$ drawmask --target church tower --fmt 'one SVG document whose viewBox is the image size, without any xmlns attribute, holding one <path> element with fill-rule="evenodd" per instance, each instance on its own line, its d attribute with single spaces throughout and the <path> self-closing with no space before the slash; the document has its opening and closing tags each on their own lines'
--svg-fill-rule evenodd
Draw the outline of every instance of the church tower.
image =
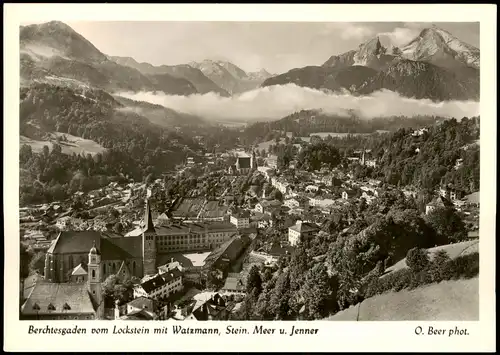
<svg viewBox="0 0 500 355">
<path fill-rule="evenodd" d="M 143 252 L 143 271 L 144 275 L 152 275 L 156 274 L 156 231 L 154 227 L 151 213 L 151 209 L 149 199 L 146 202 L 146 208 L 145 212 L 144 225 L 142 234 Z"/>
<path fill-rule="evenodd" d="M 101 271 L 100 267 L 101 257 L 94 240 L 93 246 L 90 250 L 88 256 L 88 289 L 95 304 L 98 319 L 102 318 L 104 311 L 104 307 L 102 291 L 101 281 Z"/>
<path fill-rule="evenodd" d="M 361 165 L 363 165 L 364 167 L 365 163 L 365 149 L 363 148 L 361 163 Z"/>
</svg>

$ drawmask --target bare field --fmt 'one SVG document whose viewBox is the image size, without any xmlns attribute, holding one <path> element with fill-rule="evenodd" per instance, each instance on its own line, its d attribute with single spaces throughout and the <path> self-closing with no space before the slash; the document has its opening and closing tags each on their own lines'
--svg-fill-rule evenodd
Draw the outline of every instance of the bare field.
<svg viewBox="0 0 500 355">
<path fill-rule="evenodd" d="M 41 152 L 44 146 L 48 146 L 50 150 L 56 142 L 56 138 L 59 136 L 66 136 L 67 141 L 58 142 L 61 146 L 63 154 L 89 154 L 94 155 L 98 153 L 102 153 L 106 149 L 94 141 L 75 136 L 66 133 L 54 132 L 50 134 L 50 140 L 45 141 L 35 140 L 29 138 L 24 136 L 20 136 L 20 145 L 26 144 L 30 145 L 34 152 Z"/>
</svg>

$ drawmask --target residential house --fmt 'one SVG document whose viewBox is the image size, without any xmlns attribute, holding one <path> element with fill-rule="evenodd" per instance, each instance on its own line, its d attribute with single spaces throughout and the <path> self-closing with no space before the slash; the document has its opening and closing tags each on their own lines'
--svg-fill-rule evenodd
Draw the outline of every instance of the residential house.
<svg viewBox="0 0 500 355">
<path fill-rule="evenodd" d="M 293 146 L 296 150 L 298 154 L 299 153 L 303 150 L 303 148 L 302 144 L 293 144 Z"/>
<path fill-rule="evenodd" d="M 474 231 L 469 231 L 467 237 L 469 239 L 478 239 L 479 237 L 479 230 L 472 230 Z"/>
<path fill-rule="evenodd" d="M 347 200 L 356 196 L 356 194 L 354 190 L 344 190 L 342 193 L 342 199 Z"/>
<path fill-rule="evenodd" d="M 182 264 L 178 261 L 173 258 L 171 258 L 170 262 L 161 266 L 158 267 L 158 274 L 164 274 L 169 272 L 172 270 L 177 269 L 182 272 L 184 271 L 184 268 Z"/>
<path fill-rule="evenodd" d="M 331 198 L 327 198 L 322 196 L 317 196 L 315 197 L 314 197 L 309 200 L 309 204 L 311 207 L 326 208 L 332 206 L 334 203 L 335 205 L 335 200 Z"/>
<path fill-rule="evenodd" d="M 466 205 L 474 207 L 479 207 L 480 203 L 480 192 L 478 191 L 464 197 L 464 199 L 466 203 Z"/>
<path fill-rule="evenodd" d="M 305 192 L 318 192 L 320 188 L 316 185 L 308 185 L 307 187 L 306 185 Z"/>
<path fill-rule="evenodd" d="M 427 128 L 424 128 L 420 129 L 413 131 L 412 136 L 415 137 L 421 136 L 425 133 L 429 131 L 428 130 Z"/>
<path fill-rule="evenodd" d="M 273 169 L 271 167 L 259 166 L 258 168 L 257 166 L 257 171 L 258 171 L 267 179 L 269 179 L 269 171 Z"/>
<path fill-rule="evenodd" d="M 382 181 L 374 179 L 369 179 L 368 182 L 369 185 L 377 187 L 381 185 L 382 183 Z"/>
<path fill-rule="evenodd" d="M 157 217 L 156 222 L 159 225 L 161 225 L 169 222 L 170 220 L 170 219 L 166 213 L 162 213 Z"/>
<path fill-rule="evenodd" d="M 221 290 L 225 293 L 230 293 L 245 294 L 246 292 L 246 288 L 245 283 L 242 277 L 241 273 L 229 273 L 225 281 L 225 283 Z"/>
<path fill-rule="evenodd" d="M 249 211 L 243 210 L 237 210 L 239 211 L 232 212 L 230 218 L 230 223 L 236 226 L 237 229 L 249 228 L 250 220 L 250 215 Z"/>
<path fill-rule="evenodd" d="M 284 202 L 284 206 L 285 206 L 291 209 L 302 208 L 306 208 L 308 205 L 308 201 L 306 198 L 298 197 L 297 195 L 297 197 L 286 199 Z"/>
<path fill-rule="evenodd" d="M 156 299 L 167 298 L 172 294 L 181 291 L 183 288 L 183 281 L 182 272 L 177 269 L 173 269 L 166 273 L 158 274 L 151 278 L 134 287 L 133 294 L 134 292 L 134 298 L 143 297 L 151 298 Z"/>
<path fill-rule="evenodd" d="M 290 185 L 286 180 L 275 177 L 272 177 L 271 179 L 271 183 L 273 187 L 274 187 L 278 190 L 284 195 L 288 194 L 290 191 Z"/>
<path fill-rule="evenodd" d="M 278 165 L 277 163 L 278 161 L 278 157 L 275 155 L 269 155 L 266 160 L 266 162 L 267 166 L 273 169 L 277 169 Z"/>
<path fill-rule="evenodd" d="M 277 244 L 278 243 L 274 244 L 273 244 L 269 250 L 268 254 L 273 258 L 272 261 L 276 261 L 280 258 L 284 258 L 283 257 L 287 258 L 291 257 L 292 254 L 295 248 L 294 246 L 290 245 L 284 245 L 283 243 Z"/>
<path fill-rule="evenodd" d="M 263 229 L 265 229 L 269 227 L 272 227 L 272 219 L 270 215 L 268 214 L 261 213 L 257 213 L 256 215 L 251 218 L 251 225 L 252 225 L 256 224 L 258 228 Z"/>
<path fill-rule="evenodd" d="M 453 188 L 449 186 L 441 186 L 439 190 L 439 195 L 443 197 L 452 201 L 452 202 L 461 199 L 463 195 L 462 191 Z"/>
<path fill-rule="evenodd" d="M 291 246 L 295 246 L 302 241 L 305 237 L 310 237 L 316 234 L 319 230 L 318 226 L 312 223 L 303 222 L 301 221 L 297 221 L 296 224 L 288 228 L 288 239 Z"/>
<path fill-rule="evenodd" d="M 402 191 L 406 198 L 411 197 L 416 198 L 418 194 L 418 192 L 410 189 L 403 189 Z"/>
<path fill-rule="evenodd" d="M 138 310 L 128 313 L 124 315 L 119 318 L 121 320 L 127 320 L 148 321 L 155 320 L 157 319 L 157 315 L 149 311 L 144 309 L 145 310 Z"/>
<path fill-rule="evenodd" d="M 376 167 L 377 165 L 377 161 L 374 159 L 369 159 L 365 161 L 365 166 L 372 167 Z"/>
<path fill-rule="evenodd" d="M 365 200 L 367 204 L 371 204 L 376 197 L 375 197 L 373 192 L 369 191 L 363 191 L 361 198 L 365 199 Z"/>
<path fill-rule="evenodd" d="M 325 184 L 328 187 L 330 187 L 334 185 L 334 176 L 330 174 L 327 174 L 321 178 L 321 183 Z"/>
<path fill-rule="evenodd" d="M 155 314 L 156 310 L 157 302 L 153 299 L 141 296 L 141 297 L 136 298 L 126 304 L 126 314 L 130 316 L 135 314 L 135 312 L 140 311 L 144 311 L 148 312 L 151 318 L 155 318 Z"/>
<path fill-rule="evenodd" d="M 437 208 L 451 207 L 453 206 L 451 202 L 446 198 L 442 196 L 439 196 L 426 205 L 426 208 L 425 213 L 428 214 L 430 213 Z"/>
<path fill-rule="evenodd" d="M 189 314 L 184 320 L 204 321 L 213 320 L 228 320 L 230 312 L 234 306 L 234 302 L 227 302 L 220 294 L 216 293 L 209 299 L 201 304 L 197 303 L 191 314 Z"/>
<path fill-rule="evenodd" d="M 83 223 L 83 220 L 78 218 L 74 218 L 69 216 L 65 216 L 58 219 L 56 223 L 56 227 L 60 230 L 66 230 L 75 226 L 77 226 Z"/>
<path fill-rule="evenodd" d="M 158 262 L 163 265 L 158 268 L 158 273 L 163 274 L 167 273 L 173 269 L 178 268 L 182 273 L 183 277 L 183 281 L 188 281 L 196 283 L 199 282 L 202 277 L 202 272 L 205 265 L 205 261 L 211 252 L 204 252 L 202 253 L 184 254 L 180 253 L 170 254 L 166 254 L 159 257 Z M 189 254 L 189 257 L 185 256 Z"/>
<path fill-rule="evenodd" d="M 277 200 L 268 201 L 266 200 L 256 204 L 255 209 L 256 212 L 268 214 L 270 215 L 274 211 L 281 206 L 281 202 Z"/>
</svg>

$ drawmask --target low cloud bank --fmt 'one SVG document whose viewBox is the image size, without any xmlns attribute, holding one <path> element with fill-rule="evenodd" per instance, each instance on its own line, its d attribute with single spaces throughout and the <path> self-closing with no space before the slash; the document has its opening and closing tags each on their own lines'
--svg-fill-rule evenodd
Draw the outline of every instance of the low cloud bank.
<svg viewBox="0 0 500 355">
<path fill-rule="evenodd" d="M 298 86 L 294 84 L 288 84 L 260 88 L 231 97 L 222 97 L 215 93 L 199 94 L 187 96 L 167 95 L 163 93 L 143 92 L 134 93 L 130 92 L 122 92 L 116 94 L 127 98 L 157 104 L 185 113 L 199 116 L 210 120 L 229 121 L 266 120 L 278 119 L 303 109 L 321 109 L 326 113 L 347 116 L 354 112 L 359 117 L 368 119 L 378 117 L 398 115 L 411 117 L 417 115 L 430 115 L 459 118 L 479 115 L 479 102 L 473 101 L 451 101 L 436 103 L 426 99 L 420 100 L 405 98 L 394 92 L 386 90 L 376 92 L 368 96 L 354 96 L 348 93 L 332 93 Z"/>
</svg>

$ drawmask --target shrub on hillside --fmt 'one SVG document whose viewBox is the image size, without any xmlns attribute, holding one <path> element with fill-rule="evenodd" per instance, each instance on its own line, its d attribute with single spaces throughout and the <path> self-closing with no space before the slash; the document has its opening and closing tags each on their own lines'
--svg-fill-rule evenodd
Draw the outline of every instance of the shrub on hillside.
<svg viewBox="0 0 500 355">
<path fill-rule="evenodd" d="M 446 276 L 444 272 L 446 264 L 452 261 L 445 250 L 439 250 L 435 255 L 430 265 L 429 272 L 433 282 L 438 282 L 446 278 Z"/>
<path fill-rule="evenodd" d="M 431 263 L 425 268 L 419 271 L 409 268 L 401 269 L 393 272 L 381 278 L 375 279 L 371 279 L 366 286 L 364 296 L 366 298 L 392 291 L 397 292 L 406 289 L 412 289 L 429 284 L 447 280 L 469 278 L 476 277 L 479 273 L 479 254 L 475 253 L 467 255 L 460 256 L 451 261 L 446 253 L 438 252 Z"/>
<path fill-rule="evenodd" d="M 410 289 L 414 289 L 424 285 L 432 283 L 432 278 L 430 274 L 428 269 L 423 269 L 423 270 L 416 272 L 411 272 L 410 277 L 410 281 L 408 285 L 409 290 Z"/>
<path fill-rule="evenodd" d="M 416 247 L 409 250 L 406 257 L 406 263 L 410 269 L 414 272 L 419 272 L 427 268 L 430 262 L 427 250 L 422 248 L 416 248 Z"/>
<path fill-rule="evenodd" d="M 479 253 L 476 252 L 471 254 L 465 255 L 460 256 L 450 261 L 444 265 L 443 272 L 443 279 L 447 280 L 454 279 L 471 278 L 477 276 L 479 273 Z"/>
</svg>

